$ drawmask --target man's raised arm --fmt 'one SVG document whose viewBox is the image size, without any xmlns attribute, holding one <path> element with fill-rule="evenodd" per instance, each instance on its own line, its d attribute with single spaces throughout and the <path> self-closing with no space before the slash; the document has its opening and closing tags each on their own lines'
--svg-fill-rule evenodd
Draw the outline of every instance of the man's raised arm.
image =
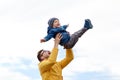
<svg viewBox="0 0 120 80">
<path fill-rule="evenodd" d="M 41 71 L 42 72 L 43 72 L 50 69 L 53 64 L 54 66 L 54 64 L 56 61 L 58 53 L 58 46 L 60 41 L 62 37 L 62 35 L 61 34 L 57 34 L 54 42 L 54 46 L 52 51 L 48 59 L 47 60 L 43 60 L 40 64 L 39 67 Z"/>
<path fill-rule="evenodd" d="M 69 64 L 73 59 L 74 58 L 72 49 L 66 49 L 66 57 L 62 60 L 60 62 L 61 67 L 63 68 Z"/>
</svg>

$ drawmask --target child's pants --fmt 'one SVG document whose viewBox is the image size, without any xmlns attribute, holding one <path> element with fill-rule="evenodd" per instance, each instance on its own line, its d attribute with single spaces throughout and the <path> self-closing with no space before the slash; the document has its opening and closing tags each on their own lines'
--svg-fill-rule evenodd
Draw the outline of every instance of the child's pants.
<svg viewBox="0 0 120 80">
<path fill-rule="evenodd" d="M 69 42 L 64 45 L 64 47 L 65 49 L 69 49 L 73 48 L 75 44 L 76 44 L 78 40 L 88 29 L 84 28 L 81 28 L 83 29 L 79 30 L 71 35 L 70 38 Z"/>
</svg>

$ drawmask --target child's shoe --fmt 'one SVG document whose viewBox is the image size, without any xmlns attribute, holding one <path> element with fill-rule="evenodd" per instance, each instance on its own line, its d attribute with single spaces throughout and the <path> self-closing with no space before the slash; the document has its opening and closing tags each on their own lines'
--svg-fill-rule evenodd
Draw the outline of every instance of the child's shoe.
<svg viewBox="0 0 120 80">
<path fill-rule="evenodd" d="M 85 19 L 85 21 L 84 28 L 91 29 L 93 28 L 93 26 L 90 20 L 91 19 Z"/>
</svg>

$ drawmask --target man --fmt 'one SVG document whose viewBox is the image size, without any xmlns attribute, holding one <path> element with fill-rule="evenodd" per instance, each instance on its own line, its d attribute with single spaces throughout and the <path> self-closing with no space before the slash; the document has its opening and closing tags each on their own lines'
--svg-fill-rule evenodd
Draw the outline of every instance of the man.
<svg viewBox="0 0 120 80">
<path fill-rule="evenodd" d="M 40 73 L 42 77 L 42 80 L 63 80 L 62 73 L 62 69 L 66 66 L 71 62 L 73 58 L 73 54 L 72 49 L 66 49 L 66 57 L 62 60 L 58 62 L 56 61 L 58 53 L 58 46 L 62 37 L 63 36 L 59 33 L 58 33 L 55 38 L 53 50 L 51 52 L 46 50 L 40 50 L 38 53 L 37 57 L 40 62 L 38 65 Z"/>
</svg>

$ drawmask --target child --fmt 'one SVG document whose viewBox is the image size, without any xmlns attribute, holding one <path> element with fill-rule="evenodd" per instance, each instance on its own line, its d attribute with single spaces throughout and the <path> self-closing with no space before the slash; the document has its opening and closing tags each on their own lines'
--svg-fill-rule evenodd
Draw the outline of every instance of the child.
<svg viewBox="0 0 120 80">
<path fill-rule="evenodd" d="M 48 27 L 47 36 L 40 40 L 41 44 L 43 42 L 45 42 L 51 39 L 51 38 L 55 38 L 55 37 L 57 33 L 61 33 L 62 34 L 62 38 L 60 42 L 60 45 L 63 46 L 64 46 L 64 48 L 68 49 L 73 48 L 73 47 L 81 36 L 88 30 L 93 28 L 93 26 L 90 20 L 89 19 L 85 19 L 85 23 L 83 28 L 80 30 L 79 30 L 70 36 L 69 32 L 66 31 L 66 28 L 70 25 L 65 25 L 61 26 L 59 22 L 59 19 L 57 18 L 51 18 L 50 20 L 49 18 L 48 24 L 49 26 Z"/>
</svg>

